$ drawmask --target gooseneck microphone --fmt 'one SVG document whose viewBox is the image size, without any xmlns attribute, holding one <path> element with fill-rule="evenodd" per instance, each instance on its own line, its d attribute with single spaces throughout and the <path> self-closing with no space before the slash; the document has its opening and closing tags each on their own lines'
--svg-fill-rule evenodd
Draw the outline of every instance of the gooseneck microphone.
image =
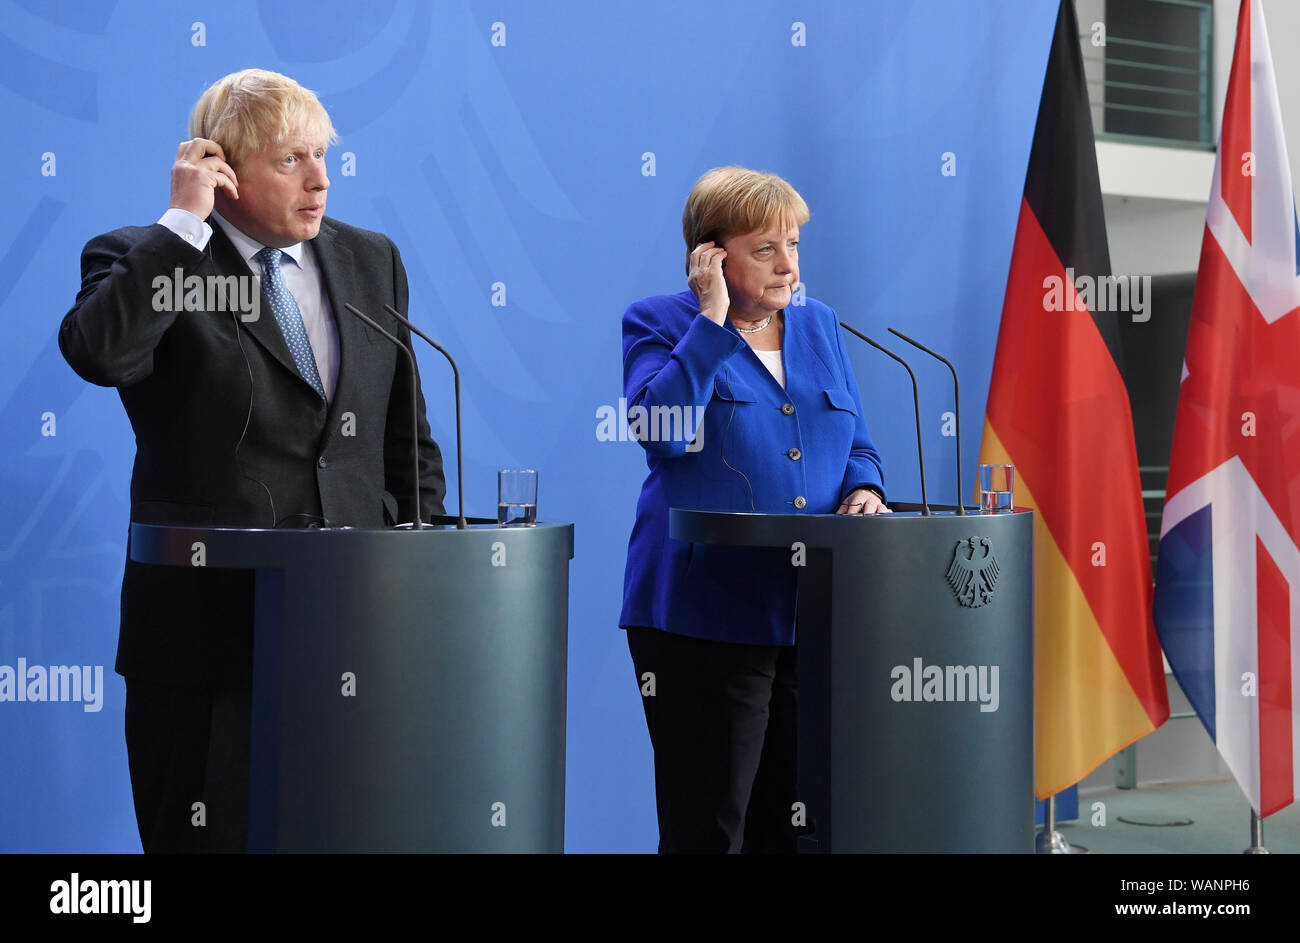
<svg viewBox="0 0 1300 943">
<path fill-rule="evenodd" d="M 924 465 L 921 429 L 919 410 L 919 393 L 916 378 L 910 366 L 900 357 L 843 321 L 839 321 L 840 326 L 855 336 L 884 353 L 904 366 L 911 378 L 914 396 L 914 405 L 922 498 L 922 516 L 930 516 L 931 512 L 928 503 Z"/>
<path fill-rule="evenodd" d="M 467 529 L 467 524 L 464 511 L 463 478 L 462 417 L 460 376 L 456 363 L 449 353 L 440 345 L 430 338 L 410 320 L 399 313 L 390 305 L 384 304 L 384 309 L 410 330 L 439 352 L 447 359 L 453 370 L 456 419 L 457 482 L 458 500 L 458 529 Z"/>
<path fill-rule="evenodd" d="M 964 515 L 965 511 L 962 498 L 962 487 L 960 433 L 961 427 L 959 389 L 957 373 L 953 364 L 946 358 L 912 338 L 889 326 L 890 332 L 924 352 L 934 357 L 947 365 L 953 375 L 954 385 L 955 417 L 956 427 L 956 463 L 957 485 L 957 515 Z"/>
<path fill-rule="evenodd" d="M 413 529 L 423 530 L 420 496 L 418 422 L 418 376 L 414 356 L 411 350 L 396 337 L 350 303 L 345 303 L 344 307 L 354 315 L 373 328 L 394 344 L 406 356 L 411 374 L 411 408 L 413 480 L 415 518 Z"/>
</svg>

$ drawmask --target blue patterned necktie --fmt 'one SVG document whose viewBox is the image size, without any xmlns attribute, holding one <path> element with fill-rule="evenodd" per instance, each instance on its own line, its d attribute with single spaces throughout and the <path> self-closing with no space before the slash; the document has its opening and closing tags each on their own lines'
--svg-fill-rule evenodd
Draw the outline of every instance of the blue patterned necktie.
<svg viewBox="0 0 1300 943">
<path fill-rule="evenodd" d="M 285 282 L 281 268 L 282 250 L 265 246 L 255 256 L 261 265 L 265 282 L 266 293 L 276 321 L 280 328 L 296 366 L 305 380 L 325 399 L 325 394 L 314 355 L 297 302 Z"/>
</svg>

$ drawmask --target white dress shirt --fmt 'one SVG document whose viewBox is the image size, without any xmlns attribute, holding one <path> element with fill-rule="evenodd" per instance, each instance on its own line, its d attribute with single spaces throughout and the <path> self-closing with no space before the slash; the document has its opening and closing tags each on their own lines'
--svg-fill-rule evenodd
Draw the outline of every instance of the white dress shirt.
<svg viewBox="0 0 1300 943">
<path fill-rule="evenodd" d="M 332 401 L 337 383 L 340 358 L 337 328 L 315 255 L 309 242 L 302 242 L 284 248 L 281 266 L 285 282 L 298 305 L 317 366 L 327 401 Z M 194 214 L 180 208 L 169 208 L 158 222 L 201 251 L 205 248 L 212 235 L 212 227 Z M 222 228 L 248 266 L 251 274 L 264 277 L 256 254 L 265 247 L 245 234 L 214 211 L 212 216 Z"/>
</svg>

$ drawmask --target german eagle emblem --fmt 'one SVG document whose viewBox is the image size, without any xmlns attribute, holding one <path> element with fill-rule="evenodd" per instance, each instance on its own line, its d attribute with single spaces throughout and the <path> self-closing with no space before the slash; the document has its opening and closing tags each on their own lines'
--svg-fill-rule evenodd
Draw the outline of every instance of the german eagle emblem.
<svg viewBox="0 0 1300 943">
<path fill-rule="evenodd" d="M 990 602 L 999 573 L 999 568 L 989 539 L 982 537 L 971 537 L 957 542 L 951 564 L 947 572 L 946 578 L 959 603 L 964 607 L 977 608 Z"/>
</svg>

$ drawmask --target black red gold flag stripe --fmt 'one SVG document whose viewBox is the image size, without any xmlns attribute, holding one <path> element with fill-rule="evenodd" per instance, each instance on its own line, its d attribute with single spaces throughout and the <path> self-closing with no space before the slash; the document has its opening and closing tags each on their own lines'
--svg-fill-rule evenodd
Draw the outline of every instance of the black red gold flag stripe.
<svg viewBox="0 0 1300 943">
<path fill-rule="evenodd" d="M 980 462 L 1012 463 L 1017 469 L 1015 505 L 1035 509 L 1035 667 L 1036 793 L 1043 799 L 1077 782 L 1108 757 L 1162 724 L 1169 712 L 1161 658 L 1151 616 L 1152 586 L 1148 545 L 1130 406 L 1122 372 L 1117 314 L 1096 304 L 1091 311 L 1076 289 L 1077 280 L 1111 274 L 1094 140 L 1073 2 L 1060 4 L 1039 109 L 1009 274 L 986 414 Z"/>
</svg>

